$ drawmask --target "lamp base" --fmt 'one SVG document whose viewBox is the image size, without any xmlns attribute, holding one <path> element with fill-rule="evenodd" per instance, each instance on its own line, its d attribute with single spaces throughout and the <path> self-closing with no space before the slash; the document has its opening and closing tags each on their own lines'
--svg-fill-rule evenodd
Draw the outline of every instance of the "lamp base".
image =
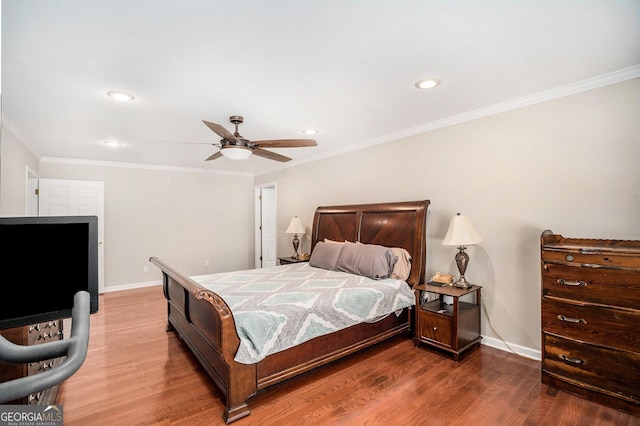
<svg viewBox="0 0 640 426">
<path fill-rule="evenodd" d="M 469 260 L 468 254 L 464 250 L 467 248 L 463 246 L 458 246 L 459 252 L 456 254 L 455 259 L 458 269 L 460 273 L 460 277 L 452 286 L 460 288 L 468 288 L 472 286 L 466 279 L 464 275 L 466 271 Z"/>
<path fill-rule="evenodd" d="M 292 257 L 292 259 L 298 260 L 299 258 L 298 247 L 299 249 L 299 242 L 300 242 L 298 237 L 297 234 L 294 234 L 294 237 L 292 243 L 293 243 L 294 253 L 291 257 Z"/>
<path fill-rule="evenodd" d="M 453 287 L 462 288 L 468 288 L 472 286 L 472 284 L 468 282 L 464 276 L 463 274 L 457 281 L 452 284 Z"/>
</svg>

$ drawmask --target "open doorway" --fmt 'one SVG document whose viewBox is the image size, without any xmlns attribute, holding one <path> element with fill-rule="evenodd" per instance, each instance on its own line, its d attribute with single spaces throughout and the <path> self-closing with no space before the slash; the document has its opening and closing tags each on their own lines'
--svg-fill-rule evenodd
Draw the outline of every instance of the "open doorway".
<svg viewBox="0 0 640 426">
<path fill-rule="evenodd" d="M 277 263 L 277 255 L 276 251 L 277 245 L 277 232 L 276 183 L 262 185 L 255 187 L 255 219 L 256 223 L 255 246 L 255 268 L 261 268 L 275 266 Z"/>
</svg>

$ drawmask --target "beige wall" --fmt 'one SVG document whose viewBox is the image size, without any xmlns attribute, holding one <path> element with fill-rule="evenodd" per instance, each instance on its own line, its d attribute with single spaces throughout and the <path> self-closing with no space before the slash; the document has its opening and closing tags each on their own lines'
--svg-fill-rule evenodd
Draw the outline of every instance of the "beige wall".
<svg viewBox="0 0 640 426">
<path fill-rule="evenodd" d="M 311 226 L 314 209 L 319 205 L 429 199 L 427 275 L 438 271 L 458 274 L 453 258 L 457 249 L 441 245 L 450 217 L 457 212 L 466 213 L 485 241 L 469 248 L 470 262 L 466 275 L 469 280 L 483 286 L 482 294 L 494 328 L 507 342 L 538 351 L 540 347 L 540 295 L 539 236 L 545 228 L 569 237 L 640 239 L 640 78 L 629 81 L 440 129 L 331 158 L 256 177 L 256 183 L 277 182 L 279 255 L 291 252 L 290 237 L 283 233 L 291 215 L 298 215 L 307 227 Z M 483 312 L 483 335 L 497 337 L 492 333 Z M 309 251 L 309 238 L 303 238 L 302 251 Z"/>
<path fill-rule="evenodd" d="M 39 167 L 39 159 L 12 133 L 2 126 L 0 138 L 0 216 L 23 216 L 27 214 L 27 172 L 28 168 L 32 171 L 37 174 Z"/>
<path fill-rule="evenodd" d="M 83 165 L 42 162 L 41 178 L 98 181 L 104 182 L 105 196 L 104 246 L 106 291 L 161 280 L 158 268 L 148 262 L 149 257 L 154 256 L 164 259 L 177 269 L 189 275 L 193 275 L 249 268 L 253 266 L 253 177 L 246 176 L 93 165 Z M 144 266 L 148 266 L 149 272 L 144 272 Z"/>
</svg>

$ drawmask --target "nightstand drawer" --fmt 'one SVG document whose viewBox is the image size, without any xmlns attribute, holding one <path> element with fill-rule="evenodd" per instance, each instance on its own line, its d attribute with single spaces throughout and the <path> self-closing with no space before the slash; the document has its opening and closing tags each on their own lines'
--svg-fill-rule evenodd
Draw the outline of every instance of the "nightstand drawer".
<svg viewBox="0 0 640 426">
<path fill-rule="evenodd" d="M 451 348 L 453 340 L 452 331 L 452 317 L 449 315 L 423 310 L 418 310 L 418 315 L 420 315 L 420 320 L 417 322 L 420 324 L 418 332 L 420 338 L 434 341 Z"/>
</svg>

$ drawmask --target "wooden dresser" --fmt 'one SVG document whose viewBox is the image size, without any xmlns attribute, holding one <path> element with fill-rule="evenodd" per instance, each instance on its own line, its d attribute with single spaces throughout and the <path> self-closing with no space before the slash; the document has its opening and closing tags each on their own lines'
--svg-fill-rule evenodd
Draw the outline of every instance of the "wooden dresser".
<svg viewBox="0 0 640 426">
<path fill-rule="evenodd" d="M 46 343 L 63 338 L 63 320 L 56 320 L 22 327 L 18 327 L 10 329 L 2 330 L 0 334 L 8 340 L 16 344 L 23 345 L 32 345 Z M 58 365 L 62 362 L 63 358 L 56 359 L 24 364 L 17 364 L 0 361 L 0 383 L 29 375 L 33 375 L 50 369 Z M 26 396 L 18 400 L 6 402 L 6 404 L 15 404 L 24 405 L 28 404 L 47 405 L 51 405 L 55 404 L 59 386 L 56 386 L 37 393 Z"/>
<path fill-rule="evenodd" d="M 640 417 L 640 241 L 605 240 L 566 238 L 547 230 L 541 235 L 542 299 L 542 382 L 546 384 L 635 415 Z"/>
</svg>

